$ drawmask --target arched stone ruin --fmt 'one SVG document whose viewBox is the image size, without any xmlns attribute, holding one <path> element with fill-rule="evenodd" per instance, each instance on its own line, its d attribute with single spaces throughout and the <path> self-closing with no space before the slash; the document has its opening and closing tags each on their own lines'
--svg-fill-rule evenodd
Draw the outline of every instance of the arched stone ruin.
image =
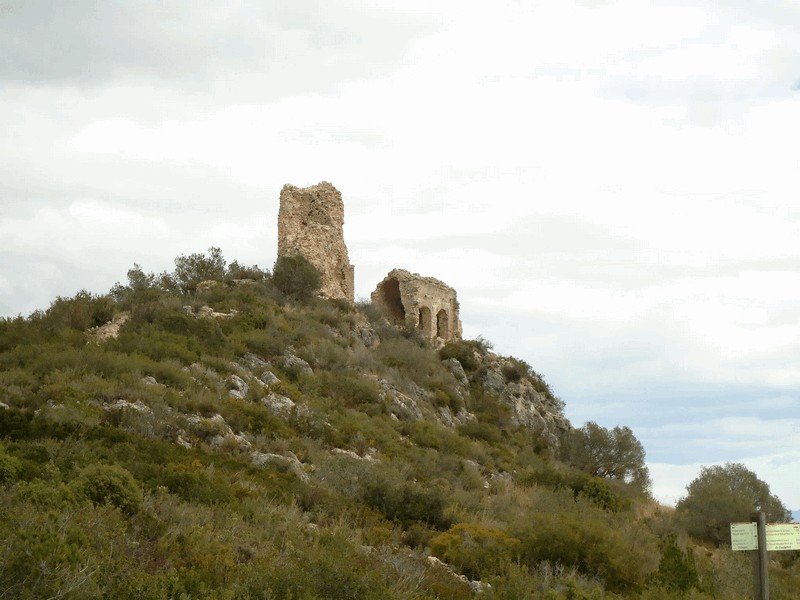
<svg viewBox="0 0 800 600">
<path fill-rule="evenodd" d="M 354 266 L 350 264 L 347 249 L 343 237 L 344 209 L 341 193 L 330 183 L 323 182 L 307 188 L 299 188 L 286 183 L 281 192 L 278 222 L 278 257 L 302 255 L 321 272 L 321 294 L 327 297 L 354 301 Z"/>
<path fill-rule="evenodd" d="M 317 268 L 321 275 L 321 296 L 354 302 L 354 267 L 350 262 L 343 235 L 344 209 L 341 193 L 329 182 L 320 183 L 303 189 L 286 183 L 281 192 L 278 220 L 278 257 L 301 255 Z M 420 276 L 401 269 L 393 269 L 370 296 L 373 304 L 382 309 L 388 320 L 395 325 L 417 330 L 430 341 L 448 341 L 461 338 L 461 326 L 456 291 L 438 279 Z"/>
<path fill-rule="evenodd" d="M 445 341 L 461 338 L 461 325 L 459 315 L 459 306 L 454 289 L 437 279 L 414 274 L 402 269 L 394 269 L 378 285 L 371 296 L 372 303 L 381 308 L 389 321 L 398 326 L 406 326 L 419 331 L 429 340 L 439 339 Z"/>
</svg>

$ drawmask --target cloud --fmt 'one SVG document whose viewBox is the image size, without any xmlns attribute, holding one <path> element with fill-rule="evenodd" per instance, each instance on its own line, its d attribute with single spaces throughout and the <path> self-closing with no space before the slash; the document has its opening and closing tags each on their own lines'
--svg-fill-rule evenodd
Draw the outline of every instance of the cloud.
<svg viewBox="0 0 800 600">
<path fill-rule="evenodd" d="M 23 2 L 7 1 L 0 23 L 0 79 L 28 85 L 59 85 L 89 87 L 117 82 L 179 87 L 191 92 L 264 99 L 309 92 L 339 81 L 363 77 L 401 61 L 407 49 L 408 38 L 432 27 L 432 22 L 403 10 L 373 10 L 369 4 L 304 0 L 287 5 L 238 3 L 223 6 L 216 2 L 106 3 L 83 0 L 57 5 L 37 0 Z"/>
<path fill-rule="evenodd" d="M 766 408 L 762 403 L 759 415 L 740 416 L 747 412 L 753 413 L 759 404 L 756 400 L 749 410 L 735 403 L 731 406 L 720 403 L 720 409 L 734 416 L 689 422 L 685 415 L 673 414 L 670 422 L 661 426 L 636 428 L 636 434 L 647 450 L 648 463 L 654 483 L 654 494 L 660 501 L 671 504 L 684 495 L 686 485 L 699 474 L 701 467 L 728 462 L 741 462 L 770 485 L 772 493 L 778 496 L 788 508 L 796 510 L 800 505 L 800 495 L 796 483 L 796 474 L 800 465 L 800 453 L 797 449 L 800 441 L 800 420 L 781 416 L 787 411 Z M 792 402 L 797 405 L 797 397 Z"/>
</svg>

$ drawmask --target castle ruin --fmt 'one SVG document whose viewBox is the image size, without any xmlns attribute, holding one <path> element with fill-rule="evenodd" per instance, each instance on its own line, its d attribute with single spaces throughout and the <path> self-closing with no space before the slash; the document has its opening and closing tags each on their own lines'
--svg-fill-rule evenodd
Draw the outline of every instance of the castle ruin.
<svg viewBox="0 0 800 600">
<path fill-rule="evenodd" d="M 378 285 L 370 297 L 373 305 L 380 307 L 391 323 L 400 326 L 406 326 L 419 331 L 428 339 L 433 341 L 437 338 L 446 342 L 461 337 L 461 326 L 458 303 L 455 290 L 438 279 L 418 275 L 402 269 L 393 269 Z"/>
<path fill-rule="evenodd" d="M 326 297 L 354 302 L 354 267 L 350 263 L 343 235 L 344 209 L 341 193 L 329 182 L 320 183 L 303 189 L 286 183 L 281 192 L 278 222 L 278 257 L 301 255 L 319 270 L 321 277 L 320 293 Z M 393 269 L 371 294 L 372 303 L 383 311 L 389 321 L 395 325 L 418 330 L 430 341 L 448 341 L 461 338 L 461 325 L 456 291 L 438 279 L 418 275 L 402 269 Z"/>
<path fill-rule="evenodd" d="M 281 189 L 278 222 L 278 257 L 301 255 L 317 268 L 321 275 L 321 294 L 329 298 L 354 302 L 354 266 L 350 263 L 343 235 L 344 209 L 341 193 L 330 183 L 322 182 L 311 187 L 300 188 L 287 184 Z"/>
</svg>

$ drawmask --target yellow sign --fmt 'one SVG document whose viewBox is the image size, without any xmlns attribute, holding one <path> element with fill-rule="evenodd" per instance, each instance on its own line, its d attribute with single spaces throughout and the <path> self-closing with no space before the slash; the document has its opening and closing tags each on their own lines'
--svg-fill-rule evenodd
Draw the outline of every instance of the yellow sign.
<svg viewBox="0 0 800 600">
<path fill-rule="evenodd" d="M 766 529 L 767 551 L 791 550 L 800 550 L 800 523 L 783 523 L 779 524 L 767 524 Z"/>
<path fill-rule="evenodd" d="M 732 548 L 733 551 L 746 551 L 758 549 L 758 544 L 757 523 L 730 523 Z"/>
<path fill-rule="evenodd" d="M 767 551 L 800 550 L 800 523 L 766 524 Z M 758 550 L 758 538 L 757 523 L 730 523 L 732 550 L 737 551 Z"/>
</svg>

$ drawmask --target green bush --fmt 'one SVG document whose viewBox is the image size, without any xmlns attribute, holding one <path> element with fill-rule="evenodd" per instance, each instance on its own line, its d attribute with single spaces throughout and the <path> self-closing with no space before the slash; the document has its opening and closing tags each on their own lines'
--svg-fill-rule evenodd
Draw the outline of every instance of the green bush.
<svg viewBox="0 0 800 600">
<path fill-rule="evenodd" d="M 0 447 L 0 486 L 11 483 L 16 480 L 19 474 L 22 469 L 22 465 L 18 459 L 5 453 L 2 447 Z"/>
<path fill-rule="evenodd" d="M 41 335 L 39 323 L 42 319 L 43 313 L 39 312 L 26 319 L 20 316 L 12 318 L 0 317 L 0 353 L 4 353 L 12 349 L 17 348 L 31 343 Z"/>
<path fill-rule="evenodd" d="M 374 380 L 347 373 L 339 373 L 319 372 L 315 378 L 314 382 L 320 394 L 328 398 L 338 401 L 344 406 L 355 407 L 379 403 L 380 398 L 378 385 Z"/>
<path fill-rule="evenodd" d="M 343 335 L 347 335 L 352 331 L 355 321 L 355 315 L 353 307 L 347 301 L 340 299 L 323 299 L 321 298 L 314 302 L 309 313 L 309 318 L 330 327 Z"/>
<path fill-rule="evenodd" d="M 309 355 L 307 359 L 315 369 L 323 369 L 331 371 L 343 371 L 348 367 L 349 359 L 348 349 L 336 341 L 325 338 L 319 338 L 300 353 Z"/>
<path fill-rule="evenodd" d="M 283 420 L 259 403 L 251 404 L 227 399 L 221 402 L 215 402 L 211 410 L 223 412 L 227 424 L 235 431 L 245 431 L 254 435 L 263 435 L 270 439 L 289 438 L 296 434 Z"/>
<path fill-rule="evenodd" d="M 610 484 L 605 480 L 595 477 L 590 477 L 583 480 L 579 479 L 573 484 L 573 488 L 577 494 L 589 500 L 601 508 L 613 512 L 617 512 L 629 507 L 629 503 L 624 499 L 613 491 Z"/>
<path fill-rule="evenodd" d="M 502 530 L 471 523 L 461 523 L 453 526 L 446 532 L 437 535 L 430 540 L 431 552 L 453 566 L 460 572 L 471 579 L 484 579 L 488 576 L 496 575 L 504 571 L 508 564 L 518 560 L 521 546 L 520 540 L 509 535 Z"/>
<path fill-rule="evenodd" d="M 182 465 L 172 465 L 168 469 L 161 471 L 159 479 L 168 490 L 183 500 L 189 502 L 196 502 L 202 504 L 213 504 L 230 502 L 233 497 L 231 487 L 226 483 L 212 480 L 198 467 L 186 467 Z"/>
<path fill-rule="evenodd" d="M 191 364 L 199 358 L 201 350 L 200 345 L 194 340 L 178 334 L 162 330 L 151 323 L 134 331 L 124 332 L 116 342 L 114 346 L 126 352 L 140 354 L 157 361 L 168 359 L 174 359 L 185 365 Z"/>
<path fill-rule="evenodd" d="M 295 256 L 282 256 L 277 259 L 273 269 L 272 283 L 287 299 L 301 301 L 308 301 L 315 295 L 321 284 L 321 274 L 305 257 L 299 255 Z"/>
<path fill-rule="evenodd" d="M 436 406 L 443 407 L 448 407 L 452 412 L 457 413 L 464 408 L 464 402 L 454 387 L 439 379 L 431 378 L 427 386 L 433 394 L 433 401 Z"/>
<path fill-rule="evenodd" d="M 76 486 L 95 506 L 108 504 L 118 508 L 127 514 L 134 514 L 139 508 L 142 501 L 142 490 L 130 472 L 118 465 L 91 464 L 82 470 L 76 482 Z"/>
<path fill-rule="evenodd" d="M 268 270 L 264 270 L 255 265 L 250 266 L 246 265 L 240 265 L 235 259 L 227 268 L 225 275 L 225 280 L 227 281 L 249 279 L 260 281 L 268 280 L 270 278 L 270 274 Z"/>
<path fill-rule="evenodd" d="M 415 523 L 421 523 L 439 529 L 446 529 L 450 524 L 450 519 L 446 516 L 444 511 L 446 504 L 445 496 L 437 487 L 425 486 L 411 482 L 404 482 L 397 485 L 384 478 L 380 478 L 375 481 L 367 483 L 363 492 L 363 500 L 367 505 L 379 510 L 390 519 L 408 527 Z"/>
<path fill-rule="evenodd" d="M 459 433 L 470 438 L 482 440 L 492 444 L 499 443 L 502 439 L 502 433 L 500 429 L 490 423 L 482 422 L 477 420 L 473 420 L 464 424 L 459 427 Z"/>
<path fill-rule="evenodd" d="M 155 320 L 154 325 L 164 332 L 168 332 L 182 337 L 189 343 L 194 343 L 205 352 L 223 354 L 227 348 L 227 341 L 217 320 L 211 319 L 197 318 L 182 312 L 161 315 Z"/>
<path fill-rule="evenodd" d="M 44 320 L 51 331 L 56 331 L 62 327 L 67 327 L 81 331 L 104 324 L 113 318 L 115 307 L 115 302 L 111 297 L 103 295 L 93 295 L 85 290 L 81 290 L 72 298 L 59 297 L 53 301 L 44 316 Z"/>
<path fill-rule="evenodd" d="M 475 340 L 459 340 L 451 341 L 444 345 L 439 351 L 439 357 L 443 360 L 451 358 L 457 359 L 467 373 L 476 371 L 480 365 L 480 358 L 487 353 L 491 346 L 486 340 L 479 338 Z"/>
<path fill-rule="evenodd" d="M 531 369 L 527 363 L 518 359 L 510 359 L 509 362 L 502 367 L 501 371 L 506 382 L 509 383 L 517 382 L 524 378 L 529 376 Z"/>
<path fill-rule="evenodd" d="M 425 420 L 416 420 L 405 426 L 409 432 L 409 436 L 413 442 L 422 447 L 429 448 L 465 456 L 470 454 L 471 441 L 465 439 L 450 429 Z"/>
<path fill-rule="evenodd" d="M 480 421 L 490 423 L 502 430 L 508 430 L 512 428 L 511 409 L 507 404 L 500 402 L 499 398 L 495 395 L 486 391 L 482 385 L 474 384 L 471 387 L 468 402 L 468 409 L 476 415 Z"/>
<path fill-rule="evenodd" d="M 619 530 L 588 514 L 584 515 L 563 512 L 559 513 L 537 513 L 530 518 L 530 526 L 516 535 L 522 542 L 521 555 L 524 562 L 533 567 L 544 561 L 576 568 L 587 575 L 600 577 L 608 589 L 620 593 L 638 590 L 643 583 L 647 573 L 648 556 L 645 551 L 632 545 Z"/>
<path fill-rule="evenodd" d="M 420 346 L 416 341 L 403 337 L 399 337 L 394 339 L 386 340 L 378 347 L 377 352 L 386 366 L 400 369 L 418 383 L 422 382 L 433 373 L 435 369 L 441 367 L 435 359 L 435 355 L 427 348 Z"/>
</svg>

